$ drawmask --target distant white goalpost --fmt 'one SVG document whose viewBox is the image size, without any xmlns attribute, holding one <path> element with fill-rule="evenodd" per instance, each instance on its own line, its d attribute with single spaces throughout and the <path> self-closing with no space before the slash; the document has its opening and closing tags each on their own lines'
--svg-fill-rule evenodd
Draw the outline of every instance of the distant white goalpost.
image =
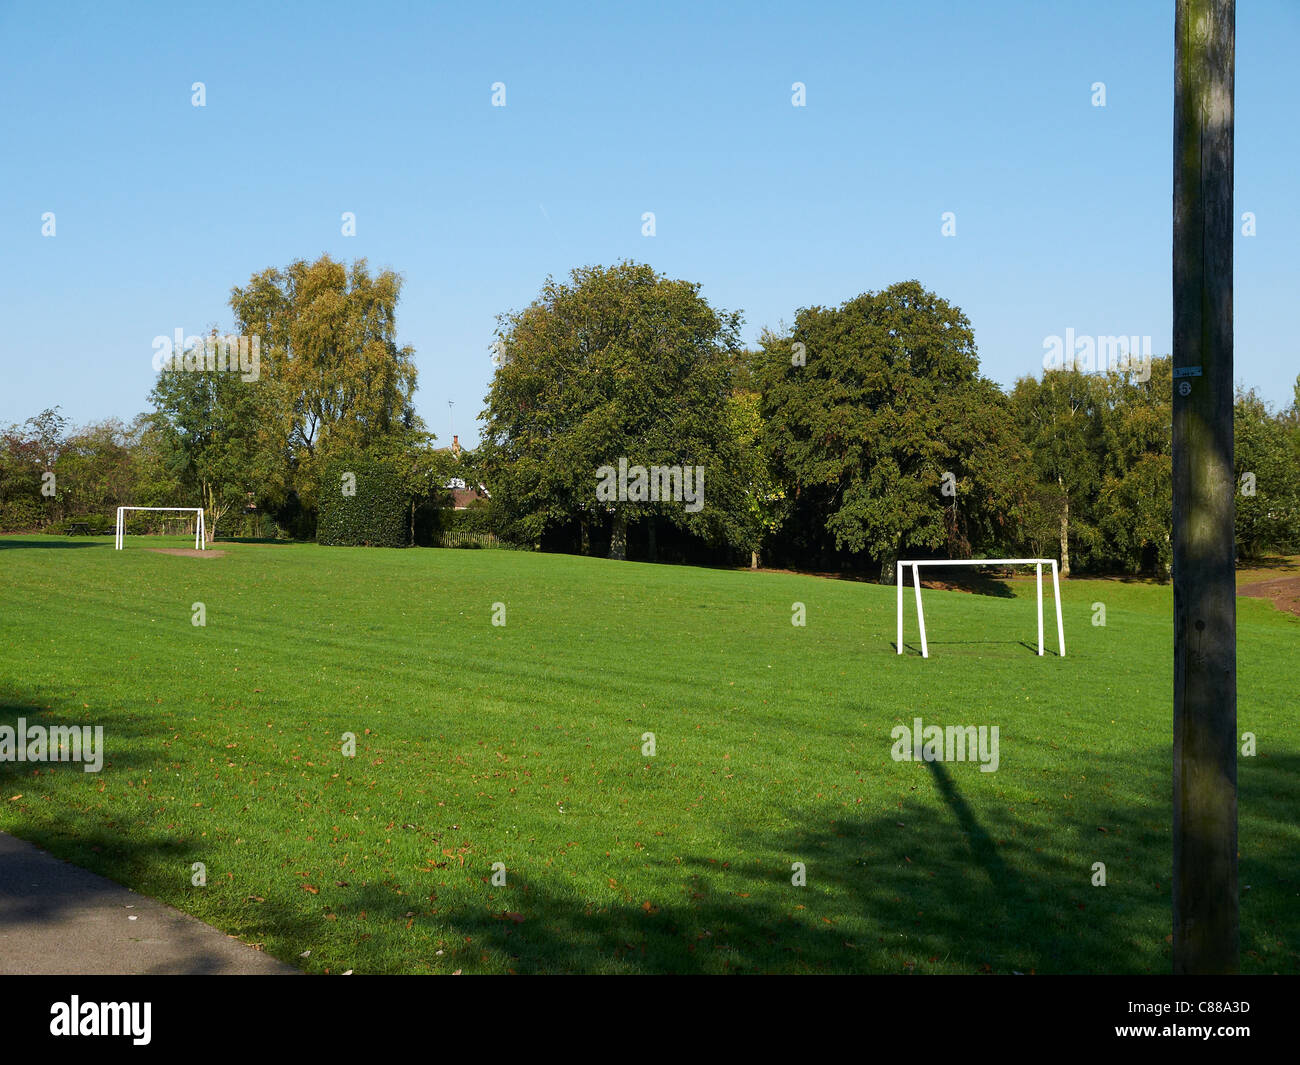
<svg viewBox="0 0 1300 1065">
<path fill-rule="evenodd" d="M 1032 565 L 1036 567 L 1037 583 L 1037 614 L 1038 656 L 1044 655 L 1043 627 L 1043 565 L 1051 565 L 1057 624 L 1059 656 L 1065 657 L 1063 622 L 1057 563 L 1056 559 L 1032 558 L 1014 559 L 913 560 L 898 560 L 897 565 L 897 654 L 903 654 L 903 592 L 905 567 L 911 569 L 914 588 L 922 656 L 928 658 L 928 649 L 921 597 L 920 568 L 924 566 L 949 566 L 972 565 L 991 566 Z"/>
<path fill-rule="evenodd" d="M 115 546 L 116 550 L 122 550 L 124 545 L 125 523 L 125 516 L 128 511 L 176 512 L 197 514 L 195 537 L 195 550 L 204 550 L 205 531 L 204 514 L 203 508 L 169 507 L 143 507 L 125 506 L 117 508 L 116 517 L 116 531 Z"/>
</svg>

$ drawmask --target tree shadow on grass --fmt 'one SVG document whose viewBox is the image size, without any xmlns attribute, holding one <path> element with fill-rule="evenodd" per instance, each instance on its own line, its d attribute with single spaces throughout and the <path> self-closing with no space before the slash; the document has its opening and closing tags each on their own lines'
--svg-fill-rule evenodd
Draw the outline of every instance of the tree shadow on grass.
<svg viewBox="0 0 1300 1065">
<path fill-rule="evenodd" d="M 728 862 L 726 854 L 684 857 L 679 865 L 677 898 L 589 902 L 558 892 L 535 877 L 516 878 L 496 896 L 501 912 L 456 913 L 455 930 L 485 950 L 489 945 L 508 954 L 515 972 L 920 972 L 937 969 L 977 972 L 1069 973 L 1168 972 L 1170 831 L 1160 814 L 1139 801 L 1116 801 L 1083 808 L 1053 824 L 1026 823 L 1011 810 L 987 806 L 982 817 L 966 797 L 976 766 L 924 763 L 940 803 L 904 803 L 898 811 L 875 817 L 848 817 L 823 825 L 800 824 L 795 816 L 774 835 L 746 839 L 744 851 L 772 855 L 771 863 Z M 1242 949 L 1271 970 L 1298 972 L 1297 858 L 1283 844 L 1298 795 L 1294 759 L 1283 759 L 1247 784 L 1242 881 L 1260 889 L 1243 910 Z M 1097 767 L 1123 780 L 1140 763 L 1165 763 L 1169 751 L 1153 750 Z M 795 889 L 790 882 L 790 860 L 806 862 L 808 887 Z M 1096 862 L 1107 865 L 1108 886 L 1093 886 Z M 1262 802 L 1261 786 L 1273 787 L 1272 798 Z M 383 897 L 371 897 L 365 904 L 382 909 Z"/>
<path fill-rule="evenodd" d="M 1236 562 L 1236 570 L 1241 571 L 1262 570 L 1266 569 L 1293 570 L 1297 568 L 1298 561 L 1296 556 L 1263 556 L 1258 558 L 1250 559 L 1239 558 Z"/>
<path fill-rule="evenodd" d="M 1006 578 L 995 577 L 985 574 L 974 573 L 955 567 L 950 571 L 942 570 L 942 567 L 932 567 L 928 577 L 925 569 L 921 571 L 922 590 L 945 590 L 1006 599 L 1016 598 L 1015 592 L 1010 587 Z M 904 591 L 906 596 L 912 584 L 910 572 L 904 574 Z M 940 577 L 933 574 L 941 570 L 945 575 Z M 1046 583 L 1050 591 L 1050 578 Z"/>
<path fill-rule="evenodd" d="M 24 824 L 6 824 L 12 835 L 28 842 L 0 841 L 0 942 L 6 943 L 4 970 L 66 974 L 155 972 L 171 976 L 256 971 L 283 971 L 272 962 L 247 956 L 244 948 L 189 917 L 155 908 L 140 898 L 142 884 L 157 883 L 161 867 L 181 882 L 190 877 L 194 847 L 153 827 L 145 832 L 135 825 L 68 823 L 41 817 Z M 42 777 L 61 772 L 98 780 L 77 761 L 4 761 L 0 761 L 0 788 L 9 813 L 22 811 L 21 801 L 41 802 Z M 81 727 L 89 722 L 64 708 L 0 699 L 0 726 Z M 151 760 L 108 756 L 112 749 L 109 739 L 145 735 L 116 721 L 104 733 L 105 758 L 101 772 L 154 773 L 158 767 Z M 136 909 L 137 926 L 129 924 L 128 906 Z"/>
<path fill-rule="evenodd" d="M 159 909 L 124 885 L 36 847 L 13 840 L 0 840 L 0 938 L 6 945 L 0 971 L 38 971 L 42 973 L 157 973 L 171 975 L 229 974 L 232 970 L 274 968 L 274 963 L 242 954 L 245 950 L 194 919 Z M 119 836 L 97 834 L 82 842 L 102 851 L 119 853 L 125 849 Z M 149 845 L 147 859 L 155 861 L 170 849 L 160 840 Z M 178 871 L 185 869 L 182 853 L 172 854 Z M 132 909 L 139 924 L 128 924 Z"/>
<path fill-rule="evenodd" d="M 996 646 L 1008 649 L 1022 648 L 1037 657 L 1037 645 L 1026 642 L 1002 639 L 994 640 L 946 640 L 936 641 L 927 639 L 927 648 L 944 647 L 954 647 L 970 645 L 987 647 Z M 903 644 L 904 650 L 918 656 L 923 655 L 920 643 L 905 640 Z M 1046 656 L 1059 656 L 1059 652 L 1055 651 L 1045 640 L 1044 651 Z M 897 641 L 891 641 L 890 646 L 897 649 Z M 1020 657 L 1019 650 L 1012 650 L 1015 656 Z"/>
<path fill-rule="evenodd" d="M 1263 754 L 1238 760 L 1239 845 L 1239 877 L 1241 908 L 1241 947 L 1244 968 L 1252 963 L 1265 972 L 1300 972 L 1300 848 L 1296 844 L 1296 811 L 1300 809 L 1300 754 L 1288 753 L 1279 755 Z"/>
<path fill-rule="evenodd" d="M 376 883 L 318 883 L 320 894 L 307 896 L 294 868 L 250 858 L 227 887 L 215 878 L 193 912 L 294 964 L 362 972 L 437 972 L 497 967 L 520 973 L 571 972 L 673 973 L 758 972 L 1168 972 L 1170 838 L 1168 802 L 1151 801 L 1148 784 L 1169 765 L 1169 748 L 1150 748 L 1123 755 L 1091 754 L 1088 776 L 1114 782 L 1087 786 L 1077 797 L 1043 793 L 1003 799 L 999 782 L 973 764 L 915 763 L 916 784 L 894 806 L 868 814 L 846 806 L 831 816 L 791 808 L 774 827 L 733 830 L 714 848 L 681 849 L 667 840 L 651 857 L 603 862 L 595 869 L 577 855 L 545 866 L 510 867 L 506 887 L 491 886 L 488 858 L 438 882 L 410 872 Z M 1244 967 L 1251 971 L 1300 972 L 1299 858 L 1291 845 L 1295 810 L 1300 806 L 1300 755 L 1243 760 L 1241 780 Z M 148 894 L 150 884 L 179 884 L 197 854 L 195 842 L 180 843 L 160 820 L 125 832 L 115 826 L 43 820 L 22 836 Z M 43 714 L 37 707 L 0 703 L 0 722 Z M 0 781 L 8 790 L 25 768 L 0 762 Z M 115 761 L 113 771 L 154 772 L 158 766 Z M 1108 886 L 1092 886 L 1095 862 L 1107 866 Z M 805 863 L 807 887 L 792 884 L 793 862 Z M 186 909 L 186 894 L 172 887 L 165 900 Z M 1017 812 L 1041 801 L 1049 805 L 1034 817 Z M 465 825 L 470 834 L 487 833 L 488 826 Z"/>
<path fill-rule="evenodd" d="M 81 548 L 108 548 L 113 545 L 109 542 L 90 539 L 42 540 L 15 539 L 8 537 L 0 537 L 0 550 L 27 549 L 58 549 Z"/>
<path fill-rule="evenodd" d="M 0 789 L 3 801 L 10 803 L 19 802 L 13 796 L 38 791 L 41 777 L 57 773 L 70 773 L 94 783 L 103 774 L 125 773 L 129 776 L 157 772 L 158 766 L 154 761 L 122 754 L 134 740 L 152 738 L 153 734 L 141 726 L 128 724 L 119 716 L 90 714 L 87 710 L 54 703 L 48 706 L 0 697 L 0 724 L 17 730 L 20 719 L 27 729 L 34 725 L 47 730 L 63 726 L 79 729 L 84 726 L 103 725 L 102 766 L 98 773 L 85 771 L 84 761 L 60 760 L 0 760 Z M 87 834 L 84 829 L 54 821 L 34 824 L 31 831 L 14 830 L 14 834 L 33 842 L 66 860 L 96 867 L 98 854 L 128 853 L 130 849 L 119 833 Z M 181 853 L 163 838 L 152 840 L 147 849 L 150 855 Z"/>
<path fill-rule="evenodd" d="M 357 965 L 378 964 L 380 971 L 435 971 L 439 964 L 418 937 L 421 925 L 451 930 L 445 966 L 471 966 L 492 955 L 518 973 L 573 972 L 688 973 L 737 972 L 1169 972 L 1169 827 L 1145 803 L 1122 800 L 1080 809 L 1072 819 L 1026 822 L 1011 809 L 977 808 L 966 797 L 976 766 L 924 763 L 938 802 L 907 801 L 885 815 L 804 824 L 794 812 L 780 829 L 731 841 L 712 855 L 698 853 L 654 861 L 658 896 L 620 898 L 622 871 L 610 864 L 610 891 L 582 898 L 561 864 L 546 872 L 510 870 L 508 887 L 491 889 L 484 869 L 482 895 L 470 889 L 433 915 L 426 904 L 376 885 L 343 893 L 339 913 L 366 911 L 368 922 L 413 927 L 410 956 L 399 959 L 357 957 Z M 1265 883 L 1264 911 L 1287 904 L 1296 859 L 1263 851 L 1243 861 L 1243 875 Z M 1284 971 L 1297 971 L 1294 911 L 1271 932 L 1269 966 Z M 1267 938 L 1243 920 L 1243 951 Z M 792 861 L 806 863 L 807 887 L 791 885 Z M 1107 863 L 1109 886 L 1093 886 L 1095 862 Z M 1134 767 L 1117 758 L 1103 770 L 1122 777 Z M 1280 813 L 1281 807 L 1255 811 L 1256 828 Z M 311 938 L 311 921 L 294 932 Z M 1297 798 L 1294 780 L 1287 786 L 1290 804 Z"/>
<path fill-rule="evenodd" d="M 929 764 L 945 803 L 942 811 L 917 804 L 879 818 L 846 818 L 821 827 L 791 824 L 770 838 L 749 840 L 751 855 L 761 846 L 773 859 L 763 863 L 696 854 L 664 868 L 676 883 L 671 897 L 585 900 L 557 887 L 562 871 L 552 881 L 512 871 L 508 887 L 485 893 L 484 905 L 442 913 L 438 919 L 453 926 L 452 941 L 472 944 L 470 960 L 495 951 L 514 972 L 755 973 L 788 972 L 1101 972 L 1141 970 L 1133 955 L 1161 958 L 1161 947 L 1140 950 L 1142 938 L 1162 937 L 1167 924 L 1153 924 L 1165 900 L 1156 893 L 1137 900 L 1119 890 L 1109 897 L 1089 885 L 1089 863 L 1105 854 L 1101 849 L 1068 861 L 998 837 L 998 831 L 980 823 L 944 766 Z M 366 909 L 370 922 L 408 921 L 410 901 L 374 886 L 349 899 L 349 910 Z M 792 886 L 790 861 L 805 862 L 808 887 Z"/>
</svg>

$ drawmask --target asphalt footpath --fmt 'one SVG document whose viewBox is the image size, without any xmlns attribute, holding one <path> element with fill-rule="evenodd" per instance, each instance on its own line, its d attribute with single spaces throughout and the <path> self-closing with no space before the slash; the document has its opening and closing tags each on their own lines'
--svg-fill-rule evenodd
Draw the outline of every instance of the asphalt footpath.
<svg viewBox="0 0 1300 1065">
<path fill-rule="evenodd" d="M 54 856 L 25 841 L 0 832 L 0 975 L 295 974 L 295 969 L 190 916 Z"/>
</svg>

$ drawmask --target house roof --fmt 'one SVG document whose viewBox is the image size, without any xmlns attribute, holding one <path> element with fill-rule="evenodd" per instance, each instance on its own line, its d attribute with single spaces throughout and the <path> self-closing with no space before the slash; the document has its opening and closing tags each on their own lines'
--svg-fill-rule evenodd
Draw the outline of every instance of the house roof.
<svg viewBox="0 0 1300 1065">
<path fill-rule="evenodd" d="M 485 494 L 476 488 L 451 488 L 452 506 L 456 509 L 463 509 L 475 501 L 488 498 Z"/>
</svg>

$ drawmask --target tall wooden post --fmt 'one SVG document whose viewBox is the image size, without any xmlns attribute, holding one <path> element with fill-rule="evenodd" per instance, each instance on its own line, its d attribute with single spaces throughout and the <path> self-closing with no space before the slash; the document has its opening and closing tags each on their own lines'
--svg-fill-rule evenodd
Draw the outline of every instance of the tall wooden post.
<svg viewBox="0 0 1300 1065">
<path fill-rule="evenodd" d="M 1173 240 L 1173 558 L 1174 611 L 1173 970 L 1178 974 L 1234 972 L 1238 963 L 1236 672 L 1233 421 L 1233 317 L 1235 0 L 1176 0 Z"/>
</svg>

